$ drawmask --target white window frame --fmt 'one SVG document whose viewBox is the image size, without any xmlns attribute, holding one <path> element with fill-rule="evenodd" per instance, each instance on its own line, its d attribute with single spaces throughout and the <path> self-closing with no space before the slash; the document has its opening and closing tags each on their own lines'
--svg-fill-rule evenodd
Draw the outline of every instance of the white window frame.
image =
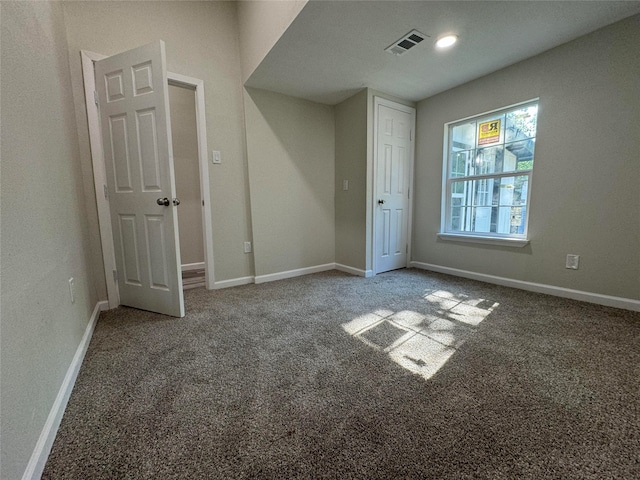
<svg viewBox="0 0 640 480">
<path fill-rule="evenodd" d="M 534 98 L 529 100 L 496 109 L 449 122 L 444 124 L 443 159 L 441 213 L 441 227 L 438 236 L 441 240 L 446 240 L 517 247 L 523 247 L 529 244 L 528 229 L 532 183 L 533 167 L 529 170 L 482 174 L 469 177 L 449 178 L 451 156 L 449 151 L 450 147 L 450 134 L 452 127 L 462 123 L 501 113 L 505 113 L 510 110 L 531 104 L 538 103 L 538 116 L 540 109 L 539 98 Z M 477 180 L 494 179 L 516 176 L 528 176 L 528 182 L 524 229 L 523 234 L 508 234 L 483 232 L 479 233 L 473 232 L 450 231 L 451 193 L 451 186 L 454 180 L 459 182 L 461 178 Z M 535 138 L 537 139 L 537 130 Z"/>
</svg>

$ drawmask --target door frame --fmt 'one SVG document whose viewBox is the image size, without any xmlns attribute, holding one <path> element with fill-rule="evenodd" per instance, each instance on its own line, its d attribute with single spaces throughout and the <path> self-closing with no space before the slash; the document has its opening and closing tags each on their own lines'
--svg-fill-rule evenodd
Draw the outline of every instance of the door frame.
<svg viewBox="0 0 640 480">
<path fill-rule="evenodd" d="M 392 101 L 382 97 L 374 96 L 373 135 L 372 193 L 370 200 L 372 207 L 371 258 L 372 275 L 378 275 L 376 258 L 377 244 L 376 236 L 377 230 L 377 186 L 378 164 L 378 125 L 379 115 L 378 111 L 380 106 L 384 106 L 410 114 L 411 118 L 410 131 L 409 187 L 408 200 L 407 241 L 407 253 L 405 267 L 409 266 L 411 260 L 412 244 L 413 195 L 414 180 L 416 113 L 416 109 L 412 107 Z"/>
<path fill-rule="evenodd" d="M 108 57 L 94 52 L 81 50 L 81 59 L 84 82 L 85 97 L 94 182 L 103 260 L 109 308 L 115 308 L 120 305 L 120 299 L 117 282 L 115 275 L 116 267 L 115 253 L 109 203 L 107 199 L 107 191 L 106 170 L 98 110 L 94 95 L 96 83 L 94 69 L 94 62 Z M 212 290 L 215 278 L 214 271 L 213 242 L 207 139 L 206 126 L 204 80 L 167 72 L 169 84 L 191 88 L 195 88 L 196 125 L 198 148 L 201 195 L 203 200 L 202 218 L 203 224 L 205 276 L 205 285 L 208 290 Z"/>
</svg>

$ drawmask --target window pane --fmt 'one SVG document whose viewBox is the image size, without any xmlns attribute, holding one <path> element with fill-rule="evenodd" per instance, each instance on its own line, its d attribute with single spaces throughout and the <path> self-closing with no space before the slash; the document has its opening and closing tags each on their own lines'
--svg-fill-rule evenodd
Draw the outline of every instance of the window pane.
<svg viewBox="0 0 640 480">
<path fill-rule="evenodd" d="M 504 142 L 505 115 L 491 115 L 493 116 L 481 118 L 477 122 L 477 146 L 482 147 L 486 146 L 497 145 Z"/>
<path fill-rule="evenodd" d="M 487 233 L 491 232 L 491 227 L 492 207 L 488 206 L 484 206 L 482 207 L 475 207 L 473 210 L 473 224 L 474 232 L 481 233 Z"/>
<path fill-rule="evenodd" d="M 450 130 L 451 153 L 456 151 L 473 149 L 475 146 L 475 122 L 471 122 L 455 126 Z"/>
<path fill-rule="evenodd" d="M 505 151 L 504 162 L 506 167 L 504 171 L 523 170 L 529 170 L 533 168 L 533 164 L 535 145 L 535 139 L 530 139 L 528 140 L 516 142 L 505 145 Z"/>
<path fill-rule="evenodd" d="M 519 176 L 515 177 L 514 186 L 513 200 L 512 205 L 526 205 L 527 201 L 528 187 L 529 176 Z"/>
<path fill-rule="evenodd" d="M 518 176 L 516 177 L 505 177 L 495 180 L 495 184 L 497 185 L 497 189 L 494 189 L 494 204 L 504 206 L 525 205 L 527 200 L 528 180 L 528 176 Z"/>
<path fill-rule="evenodd" d="M 505 142 L 510 142 L 536 136 L 537 120 L 537 115 L 538 105 L 533 105 L 511 111 L 506 114 Z"/>
<path fill-rule="evenodd" d="M 471 170 L 469 175 L 479 175 L 491 173 L 501 173 L 503 170 L 503 146 L 494 146 L 496 147 L 479 148 L 474 159 L 472 172 Z"/>
<path fill-rule="evenodd" d="M 451 230 L 456 231 L 461 231 L 461 211 L 465 209 L 463 209 L 459 207 L 452 207 L 451 212 Z"/>
<path fill-rule="evenodd" d="M 469 188 L 471 182 L 465 181 L 461 181 L 457 182 L 452 182 L 451 187 L 451 206 L 465 206 L 471 204 L 471 199 L 472 193 L 470 187 Z"/>
<path fill-rule="evenodd" d="M 452 193 L 455 194 L 464 194 L 465 190 L 465 186 L 467 182 L 453 182 L 452 187 Z"/>
<path fill-rule="evenodd" d="M 512 219 L 511 226 L 512 224 L 511 233 L 514 234 L 525 234 L 525 224 L 527 216 L 526 214 L 527 210 L 526 205 L 521 207 L 512 207 Z"/>
<path fill-rule="evenodd" d="M 458 232 L 467 232 L 471 231 L 469 229 L 472 223 L 472 207 L 453 207 L 451 210 L 451 231 Z"/>
<path fill-rule="evenodd" d="M 460 181 L 452 182 L 451 187 L 451 231 L 477 233 L 520 234 L 524 233 L 524 229 L 529 175 L 520 175 L 519 176 Z"/>
<path fill-rule="evenodd" d="M 472 205 L 484 206 L 492 204 L 493 190 L 493 179 L 483 179 L 472 181 L 467 183 L 471 184 L 472 192 L 473 192 L 472 199 Z"/>
<path fill-rule="evenodd" d="M 473 151 L 460 151 L 451 154 L 451 161 L 450 178 L 454 178 L 468 175 L 467 170 L 467 165 L 472 157 Z"/>
</svg>

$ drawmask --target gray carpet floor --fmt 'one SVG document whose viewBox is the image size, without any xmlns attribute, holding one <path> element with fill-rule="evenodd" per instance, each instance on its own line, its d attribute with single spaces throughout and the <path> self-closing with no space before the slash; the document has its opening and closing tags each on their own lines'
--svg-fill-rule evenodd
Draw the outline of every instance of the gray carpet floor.
<svg viewBox="0 0 640 480">
<path fill-rule="evenodd" d="M 640 478 L 640 314 L 415 270 L 401 270 L 366 279 L 333 271 L 276 282 L 212 291 L 197 289 L 185 291 L 187 316 L 181 320 L 123 307 L 101 314 L 43 475 L 44 479 L 243 479 L 247 478 L 406 479 L 625 479 Z"/>
</svg>

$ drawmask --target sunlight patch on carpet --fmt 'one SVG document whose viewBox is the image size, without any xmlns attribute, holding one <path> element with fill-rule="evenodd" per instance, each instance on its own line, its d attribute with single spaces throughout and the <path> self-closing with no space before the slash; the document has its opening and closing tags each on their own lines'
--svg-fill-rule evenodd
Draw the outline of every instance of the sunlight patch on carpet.
<svg viewBox="0 0 640 480">
<path fill-rule="evenodd" d="M 387 309 L 378 309 L 373 312 L 357 317 L 342 325 L 345 332 L 361 341 L 370 347 L 389 356 L 395 363 L 427 380 L 431 378 L 476 331 L 478 326 L 499 304 L 490 300 L 470 297 L 466 295 L 437 290 L 432 292 L 426 292 L 423 298 L 426 302 L 424 312 L 409 310 L 394 311 Z"/>
</svg>

